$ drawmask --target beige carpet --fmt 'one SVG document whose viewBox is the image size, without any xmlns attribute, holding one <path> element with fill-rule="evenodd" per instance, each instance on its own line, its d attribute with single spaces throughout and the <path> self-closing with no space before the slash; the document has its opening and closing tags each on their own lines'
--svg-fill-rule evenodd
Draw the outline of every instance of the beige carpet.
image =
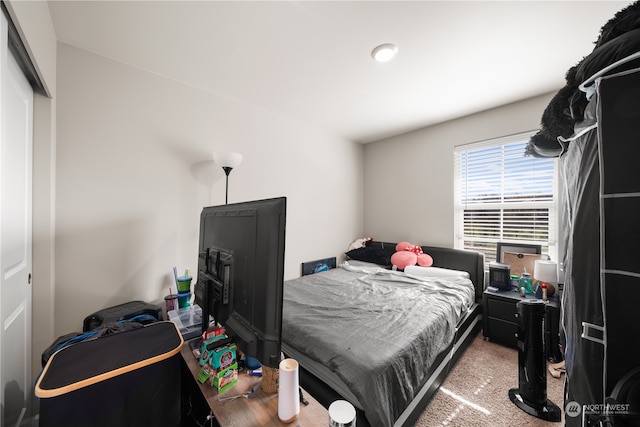
<svg viewBox="0 0 640 427">
<path fill-rule="evenodd" d="M 481 331 L 459 360 L 417 422 L 415 427 L 438 427 L 503 426 L 508 427 L 545 426 L 562 426 L 563 422 L 554 423 L 541 420 L 524 412 L 511 402 L 508 395 L 509 389 L 518 387 L 518 357 L 517 350 L 485 341 Z M 553 377 L 547 372 L 547 398 L 563 409 L 563 392 L 564 374 L 559 380 Z"/>
</svg>

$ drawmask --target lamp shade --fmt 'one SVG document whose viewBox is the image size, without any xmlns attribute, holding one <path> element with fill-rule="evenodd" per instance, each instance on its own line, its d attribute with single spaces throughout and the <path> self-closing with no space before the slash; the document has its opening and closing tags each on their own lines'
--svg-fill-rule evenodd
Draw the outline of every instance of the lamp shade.
<svg viewBox="0 0 640 427">
<path fill-rule="evenodd" d="M 243 158 L 241 154 L 233 152 L 223 151 L 213 152 L 213 159 L 220 167 L 225 168 L 234 168 L 238 166 L 241 162 Z"/>
<path fill-rule="evenodd" d="M 191 171 L 194 177 L 200 182 L 210 187 L 212 186 L 216 179 L 218 179 L 222 174 L 217 167 L 218 165 L 212 160 L 205 160 L 195 164 L 191 166 Z"/>
<path fill-rule="evenodd" d="M 555 262 L 548 260 L 536 260 L 534 264 L 534 278 L 540 282 L 551 283 L 556 283 L 558 279 L 557 269 L 557 265 Z"/>
</svg>

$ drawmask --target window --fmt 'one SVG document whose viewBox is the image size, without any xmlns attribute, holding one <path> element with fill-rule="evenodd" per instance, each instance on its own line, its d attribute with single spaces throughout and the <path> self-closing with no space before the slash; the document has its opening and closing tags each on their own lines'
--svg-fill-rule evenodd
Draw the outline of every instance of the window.
<svg viewBox="0 0 640 427">
<path fill-rule="evenodd" d="M 455 164 L 454 171 L 455 193 L 454 197 L 455 209 L 455 247 L 474 250 L 484 253 L 487 262 L 496 260 L 496 244 L 500 241 L 524 244 L 538 244 L 542 246 L 542 253 L 550 255 L 552 259 L 556 259 L 557 185 L 556 159 L 538 158 L 524 155 L 527 143 L 533 132 L 455 147 L 454 152 Z"/>
</svg>

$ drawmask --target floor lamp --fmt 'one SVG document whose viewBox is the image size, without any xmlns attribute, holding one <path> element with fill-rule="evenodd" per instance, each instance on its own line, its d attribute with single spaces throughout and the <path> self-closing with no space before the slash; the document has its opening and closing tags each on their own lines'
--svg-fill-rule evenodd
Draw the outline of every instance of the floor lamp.
<svg viewBox="0 0 640 427">
<path fill-rule="evenodd" d="M 213 158 L 215 163 L 222 167 L 224 171 L 226 176 L 225 197 L 225 204 L 228 204 L 228 185 L 229 175 L 232 169 L 238 166 L 241 162 L 243 158 L 241 154 L 233 152 L 213 152 Z"/>
</svg>

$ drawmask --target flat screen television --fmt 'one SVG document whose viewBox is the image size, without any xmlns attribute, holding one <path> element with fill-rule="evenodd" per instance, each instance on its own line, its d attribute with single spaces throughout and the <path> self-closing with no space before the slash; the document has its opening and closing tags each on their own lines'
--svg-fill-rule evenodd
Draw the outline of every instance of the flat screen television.
<svg viewBox="0 0 640 427">
<path fill-rule="evenodd" d="M 202 308 L 203 332 L 209 327 L 209 314 L 217 322 L 224 326 L 228 335 L 232 338 L 240 350 L 249 356 L 256 358 L 262 365 L 277 368 L 280 362 L 283 288 L 285 244 L 286 197 L 206 207 L 202 209 L 200 219 L 199 250 L 197 280 L 194 290 L 196 303 Z"/>
</svg>

